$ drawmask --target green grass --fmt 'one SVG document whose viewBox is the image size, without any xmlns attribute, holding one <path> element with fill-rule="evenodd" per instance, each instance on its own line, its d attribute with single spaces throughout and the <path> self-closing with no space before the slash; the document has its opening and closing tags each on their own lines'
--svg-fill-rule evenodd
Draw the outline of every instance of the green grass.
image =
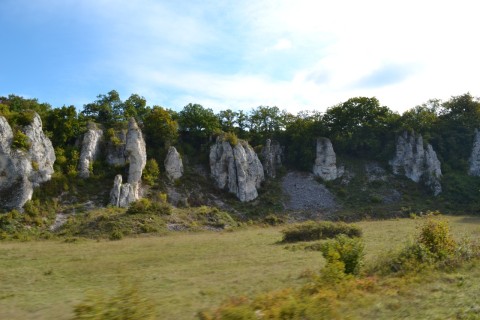
<svg viewBox="0 0 480 320">
<path fill-rule="evenodd" d="M 160 319 L 193 319 L 198 310 L 217 306 L 225 299 L 231 296 L 247 295 L 252 296 L 268 290 L 300 286 L 304 280 L 299 276 L 307 271 L 318 271 L 324 263 L 319 252 L 300 250 L 285 250 L 286 245 L 278 244 L 282 237 L 281 227 L 268 228 L 252 228 L 227 232 L 178 233 L 162 237 L 125 238 L 120 241 L 77 240 L 70 243 L 58 240 L 24 242 L 0 241 L 0 319 L 70 319 L 73 315 L 73 306 L 82 301 L 88 292 L 102 290 L 109 294 L 115 293 L 123 280 L 135 284 L 156 304 Z M 403 315 L 420 313 L 416 319 L 435 318 L 430 312 L 442 319 L 468 312 L 474 306 L 480 284 L 475 281 L 480 274 L 479 268 L 475 265 L 470 269 L 466 267 L 451 274 L 433 273 L 428 284 L 402 283 L 399 290 L 374 292 L 342 307 L 343 313 L 354 318 L 393 319 L 398 314 Z M 382 253 L 400 246 L 417 231 L 418 220 L 409 219 L 382 221 L 369 221 L 357 223 L 363 230 L 367 263 L 371 263 Z M 480 236 L 480 217 L 448 217 L 454 234 L 458 238 L 464 235 Z"/>
</svg>

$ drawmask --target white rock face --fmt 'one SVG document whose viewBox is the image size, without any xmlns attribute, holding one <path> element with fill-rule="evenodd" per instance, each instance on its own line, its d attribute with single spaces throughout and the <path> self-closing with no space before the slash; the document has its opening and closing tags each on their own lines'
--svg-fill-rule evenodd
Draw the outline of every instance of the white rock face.
<svg viewBox="0 0 480 320">
<path fill-rule="evenodd" d="M 90 175 L 90 167 L 92 163 L 96 160 L 99 154 L 100 149 L 100 145 L 103 139 L 103 131 L 97 127 L 94 123 L 90 122 L 88 125 L 88 130 L 85 134 L 83 138 L 82 145 L 79 162 L 79 177 L 84 178 L 88 178 Z"/>
<path fill-rule="evenodd" d="M 257 189 L 261 187 L 261 182 L 264 181 L 264 172 L 263 167 L 252 147 L 246 142 L 240 140 L 233 148 L 228 141 L 223 141 L 220 136 L 210 150 L 210 163 L 211 175 L 214 180 L 215 184 L 218 188 L 227 190 L 236 195 L 239 200 L 243 202 L 251 201 L 258 197 Z"/>
<path fill-rule="evenodd" d="M 280 144 L 276 141 L 272 141 L 267 138 L 266 143 L 261 152 L 262 158 L 262 163 L 265 171 L 265 175 L 271 178 L 276 178 L 276 169 L 282 166 L 283 150 Z"/>
<path fill-rule="evenodd" d="M 132 117 L 129 122 L 129 126 L 126 139 L 125 150 L 129 164 L 128 177 L 128 182 L 122 185 L 122 176 L 118 175 L 115 177 L 114 186 L 110 194 L 110 204 L 121 207 L 127 207 L 130 203 L 139 199 L 140 197 L 140 184 L 143 170 L 146 164 L 146 148 L 144 139 L 140 129 L 134 119 Z"/>
<path fill-rule="evenodd" d="M 110 196 L 111 200 L 111 204 L 118 207 L 126 207 L 132 202 L 138 200 L 138 190 L 135 190 L 135 186 L 128 183 L 122 184 L 122 175 L 116 175 L 114 181 L 114 186 L 111 191 Z"/>
<path fill-rule="evenodd" d="M 0 116 L 0 207 L 5 209 L 22 208 L 26 201 L 31 199 L 33 192 L 33 188 L 38 186 L 42 183 L 50 180 L 53 173 L 53 165 L 56 159 L 53 147 L 50 140 L 45 136 L 42 130 L 42 122 L 40 116 L 35 113 L 32 123 L 26 126 L 22 129 L 23 133 L 28 137 L 30 144 L 28 151 L 20 150 L 16 150 L 12 148 L 13 132 L 5 117 Z"/>
<path fill-rule="evenodd" d="M 441 176 L 441 165 L 433 148 L 429 143 L 425 149 L 423 139 L 421 135 L 411 134 L 405 131 L 399 136 L 397 140 L 395 156 L 389 163 L 392 167 L 393 173 L 397 175 L 404 175 L 413 181 L 416 182 L 424 181 L 425 185 L 433 191 L 434 195 L 438 195 L 442 190 L 440 182 Z"/>
<path fill-rule="evenodd" d="M 336 179 L 338 175 L 336 164 L 336 155 L 333 148 L 331 141 L 327 138 L 320 137 L 322 138 L 317 138 L 316 145 L 316 156 L 315 163 L 313 167 L 313 173 L 317 176 L 322 178 L 323 180 L 328 181 Z"/>
<path fill-rule="evenodd" d="M 473 145 L 471 155 L 469 161 L 469 167 L 468 174 L 471 176 L 480 176 L 480 131 L 476 129 L 475 128 L 475 133 Z"/>
<path fill-rule="evenodd" d="M 168 151 L 167 155 L 164 162 L 165 169 L 167 177 L 172 181 L 176 180 L 182 177 L 184 171 L 183 164 L 180 154 L 177 151 L 175 147 L 171 146 Z"/>
</svg>

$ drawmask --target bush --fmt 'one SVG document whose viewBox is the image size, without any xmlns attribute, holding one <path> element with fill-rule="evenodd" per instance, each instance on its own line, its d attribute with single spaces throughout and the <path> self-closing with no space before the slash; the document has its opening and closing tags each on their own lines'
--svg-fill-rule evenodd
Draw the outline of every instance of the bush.
<svg viewBox="0 0 480 320">
<path fill-rule="evenodd" d="M 153 186 L 158 178 L 160 174 L 160 170 L 157 161 L 154 159 L 149 159 L 146 164 L 145 168 L 142 175 L 142 178 L 148 185 Z"/>
<path fill-rule="evenodd" d="M 231 132 L 226 132 L 228 133 L 224 133 L 223 140 L 229 142 L 232 147 L 236 146 L 237 145 L 239 141 L 238 138 L 235 133 Z"/>
<path fill-rule="evenodd" d="M 28 151 L 30 148 L 31 144 L 30 140 L 27 135 L 26 135 L 21 131 L 18 129 L 16 129 L 13 134 L 12 148 L 19 150 Z"/>
<path fill-rule="evenodd" d="M 333 238 L 340 234 L 343 234 L 349 237 L 360 237 L 362 233 L 361 229 L 357 226 L 339 222 L 335 223 L 326 221 L 324 222 L 316 222 L 311 221 L 295 225 L 294 225 L 282 230 L 283 236 L 282 242 L 314 241 L 317 240 Z"/>
<path fill-rule="evenodd" d="M 156 319 L 156 312 L 154 304 L 147 298 L 142 295 L 140 290 L 136 286 L 123 284 L 115 295 L 108 297 L 101 293 L 88 296 L 82 303 L 78 304 L 74 307 L 74 320 L 101 320 L 106 319 L 127 320 L 141 320 Z"/>
<path fill-rule="evenodd" d="M 438 219 L 436 220 L 429 218 L 426 222 L 421 228 L 420 233 L 417 239 L 419 243 L 425 246 L 436 258 L 440 260 L 445 258 L 452 254 L 455 250 L 456 244 L 450 232 L 450 228 L 448 222 L 442 219 Z"/>
<path fill-rule="evenodd" d="M 172 206 L 165 202 L 161 202 L 151 201 L 145 197 L 134 202 L 132 202 L 126 212 L 128 214 L 140 214 L 163 215 L 170 215 L 172 212 Z"/>
<path fill-rule="evenodd" d="M 364 242 L 359 238 L 350 238 L 344 234 L 340 234 L 332 240 L 326 242 L 322 244 L 321 249 L 322 254 L 327 261 L 327 267 L 331 264 L 344 267 L 344 272 L 347 274 L 358 274 L 364 257 Z"/>
</svg>

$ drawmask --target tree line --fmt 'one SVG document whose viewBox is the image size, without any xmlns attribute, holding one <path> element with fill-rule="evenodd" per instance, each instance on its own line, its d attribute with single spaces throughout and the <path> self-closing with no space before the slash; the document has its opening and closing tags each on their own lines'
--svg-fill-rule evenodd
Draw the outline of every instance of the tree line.
<svg viewBox="0 0 480 320">
<path fill-rule="evenodd" d="M 113 90 L 105 94 L 98 95 L 95 101 L 85 104 L 80 111 L 72 105 L 54 108 L 47 103 L 41 103 L 36 99 L 28 99 L 14 95 L 0 98 L 0 114 L 6 117 L 13 126 L 26 124 L 28 112 L 35 111 L 41 116 L 46 133 L 51 139 L 56 151 L 58 169 L 67 173 L 75 170 L 79 149 L 77 140 L 85 131 L 89 121 L 99 124 L 106 130 L 119 130 L 126 127 L 129 118 L 134 116 L 145 134 L 149 158 L 162 161 L 168 146 L 175 145 L 189 157 L 194 157 L 204 151 L 216 136 L 224 132 L 248 141 L 253 147 L 260 147 L 268 139 L 278 140 L 285 148 L 285 161 L 287 166 L 301 170 L 310 170 L 315 156 L 315 139 L 321 136 L 330 138 L 337 153 L 347 157 L 360 157 L 369 159 L 386 160 L 393 156 L 396 135 L 405 130 L 421 133 L 425 140 L 432 144 L 442 162 L 444 171 L 466 170 L 473 140 L 474 130 L 480 127 L 480 100 L 469 93 L 451 97 L 447 102 L 434 99 L 414 107 L 400 114 L 383 105 L 374 97 L 355 97 L 328 108 L 324 113 L 316 110 L 291 113 L 274 106 L 259 106 L 248 111 L 227 109 L 216 113 L 211 109 L 198 104 L 188 104 L 179 112 L 156 105 L 149 107 L 145 98 L 133 93 L 126 101 L 121 99 L 117 91 Z"/>
</svg>

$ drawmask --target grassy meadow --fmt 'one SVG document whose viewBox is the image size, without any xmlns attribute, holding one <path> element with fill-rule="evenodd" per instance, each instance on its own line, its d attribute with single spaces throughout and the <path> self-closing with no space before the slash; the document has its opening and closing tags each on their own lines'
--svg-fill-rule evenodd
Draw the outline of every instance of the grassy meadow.
<svg viewBox="0 0 480 320">
<path fill-rule="evenodd" d="M 82 239 L 74 241 L 52 240 L 23 242 L 5 241 L 0 243 L 0 319 L 69 319 L 73 317 L 73 306 L 80 302 L 88 295 L 102 291 L 107 295 L 117 291 L 121 283 L 134 284 L 157 305 L 158 319 L 192 319 L 199 310 L 217 306 L 228 297 L 243 295 L 252 296 L 268 290 L 299 286 L 305 281 L 300 275 L 313 271 L 318 271 L 324 263 L 320 252 L 302 250 L 290 245 L 280 244 L 282 227 L 250 228 L 227 232 L 173 233 L 162 237 L 147 237 L 125 238 L 119 241 L 99 241 Z M 427 285 L 414 281 L 398 284 L 398 290 L 392 290 L 373 292 L 352 304 L 343 306 L 342 311 L 346 318 L 411 319 L 442 319 L 465 314 L 467 319 L 471 311 L 480 309 L 475 300 L 480 284 L 475 281 L 480 274 L 480 270 L 477 265 L 471 265 L 449 274 L 437 273 L 431 274 Z M 419 219 L 399 219 L 401 220 L 369 221 L 357 223 L 364 231 L 366 263 L 373 263 L 382 253 L 401 246 L 408 238 L 413 237 L 419 224 Z M 463 216 L 448 217 L 455 237 L 459 239 L 465 235 L 477 238 L 480 234 L 480 218 Z"/>
</svg>

